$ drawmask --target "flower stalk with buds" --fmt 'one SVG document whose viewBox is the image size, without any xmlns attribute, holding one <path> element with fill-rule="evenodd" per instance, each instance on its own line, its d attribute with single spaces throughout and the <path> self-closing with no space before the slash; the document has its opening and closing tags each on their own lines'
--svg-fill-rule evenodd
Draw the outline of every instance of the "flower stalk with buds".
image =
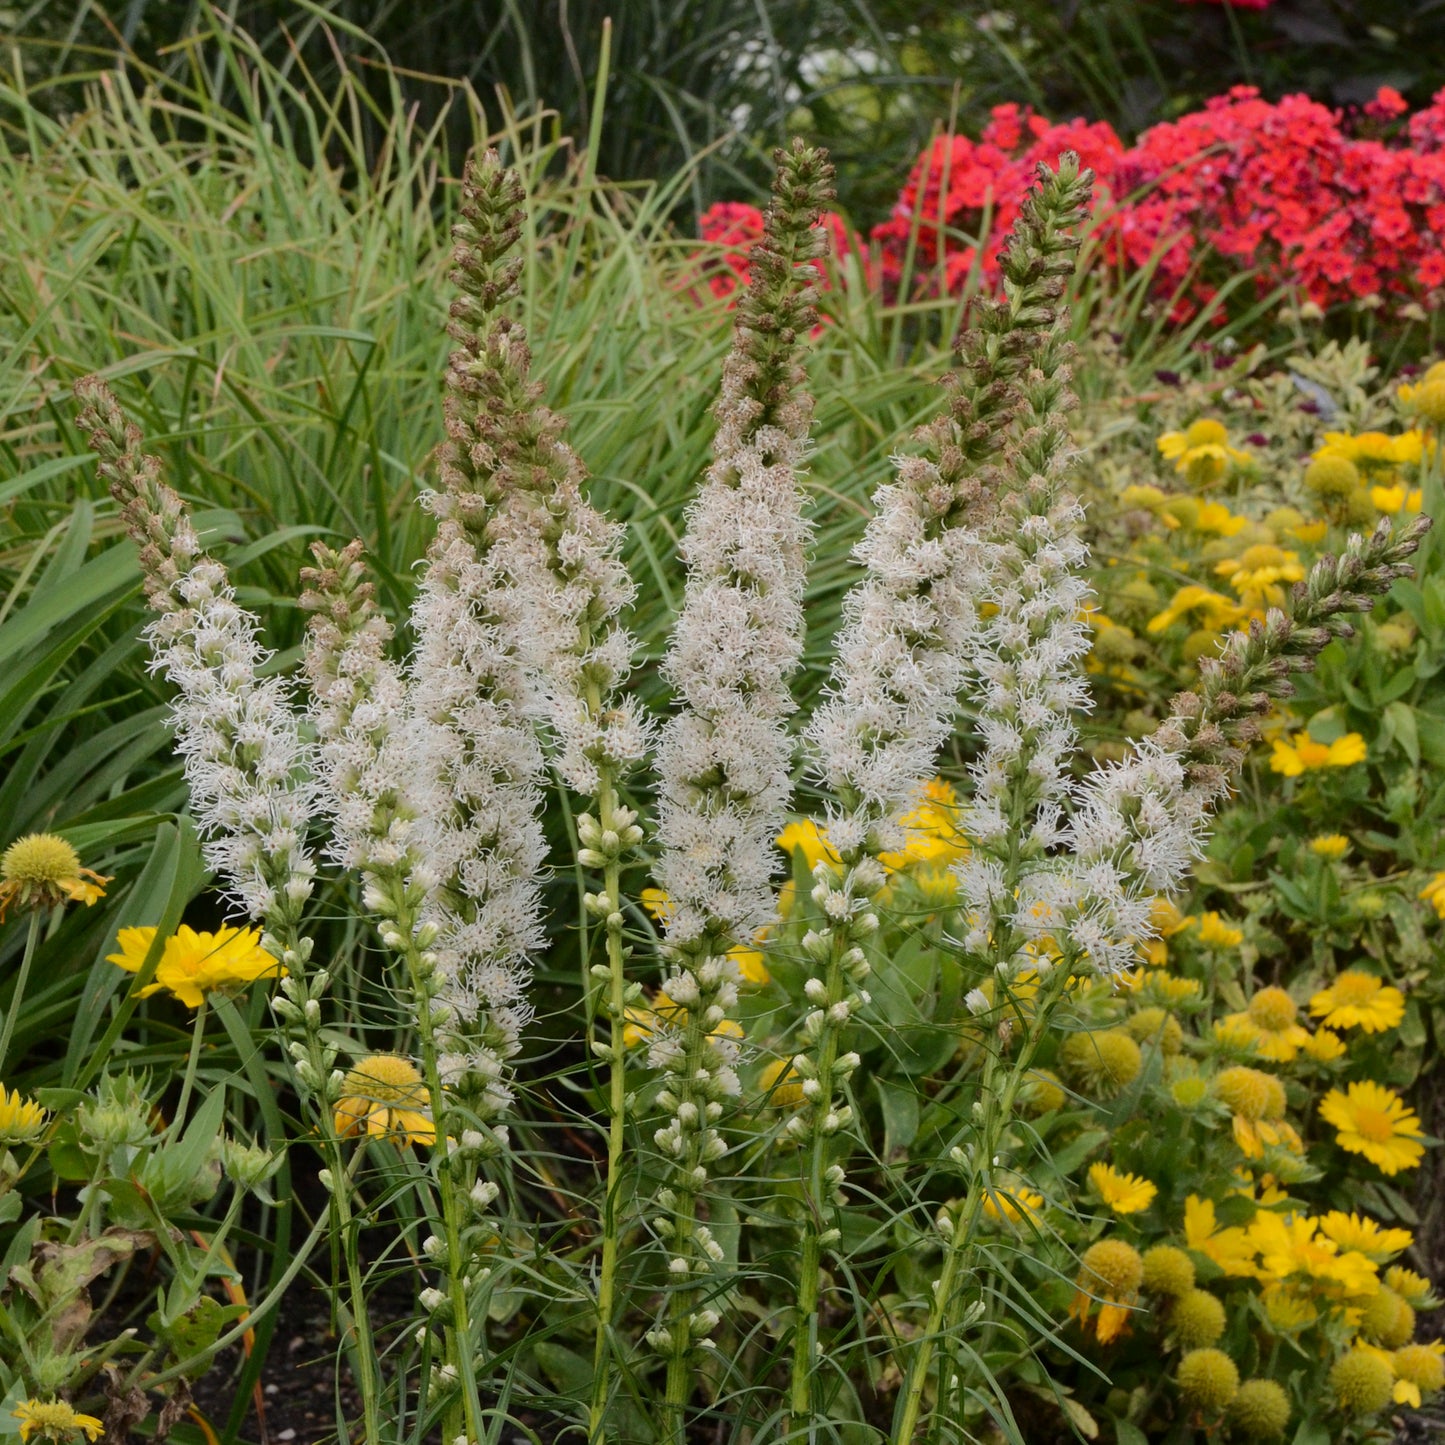
<svg viewBox="0 0 1445 1445">
<path fill-rule="evenodd" d="M 310 750 L 302 741 L 285 679 L 261 674 L 268 655 L 260 639 L 260 621 L 237 604 L 226 569 L 204 552 L 182 499 L 161 478 L 161 461 L 143 451 L 142 439 L 104 383 L 92 376 L 76 383 L 80 422 L 99 460 L 97 472 L 121 506 L 124 520 L 139 549 L 147 599 L 157 617 L 147 630 L 156 668 L 178 689 L 171 718 L 208 860 L 236 901 L 264 926 L 263 945 L 287 972 L 272 1003 L 290 1035 L 286 1047 L 297 1089 L 319 1129 L 332 1226 L 345 1262 L 359 1384 L 368 1434 L 380 1428 L 380 1379 L 367 1311 L 344 1153 L 333 1121 L 336 1051 L 323 1037 L 321 1005 L 331 981 L 327 969 L 310 969 L 311 940 L 300 932 L 302 913 L 313 887 L 315 865 L 305 841 L 317 796 Z"/>
<path fill-rule="evenodd" d="M 718 1124 L 738 1090 L 735 1042 L 718 1031 L 738 998 L 738 972 L 728 948 L 751 938 L 772 917 L 773 840 L 782 826 L 789 795 L 793 744 L 786 725 L 794 706 L 789 681 L 802 654 L 806 535 L 799 476 L 805 462 L 812 412 L 800 358 L 803 340 L 814 323 L 812 260 L 823 254 L 826 240 L 815 224 L 828 195 L 831 170 L 821 152 L 799 143 L 780 155 L 764 236 L 752 252 L 750 284 L 737 313 L 733 346 L 725 365 L 713 462 L 690 514 L 683 549 L 688 571 L 684 600 L 663 670 L 677 692 L 678 709 L 663 731 L 658 751 L 658 881 L 669 898 L 664 954 L 672 967 L 662 986 L 686 1018 L 653 1038 L 652 1061 L 666 1072 L 660 1104 L 671 1116 L 654 1138 L 671 1165 L 658 1222 L 674 1282 L 666 1323 L 651 1333 L 651 1342 L 667 1359 L 665 1430 L 680 1443 L 695 1351 L 709 1346 L 718 1312 L 700 1304 L 701 1289 L 723 1252 L 695 1211 L 712 1166 L 727 1150 Z"/>
</svg>

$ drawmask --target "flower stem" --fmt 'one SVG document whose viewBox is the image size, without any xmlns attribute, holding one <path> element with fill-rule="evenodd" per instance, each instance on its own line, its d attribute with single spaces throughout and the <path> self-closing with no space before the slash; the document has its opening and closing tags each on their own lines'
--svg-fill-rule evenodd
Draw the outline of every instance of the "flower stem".
<svg viewBox="0 0 1445 1445">
<path fill-rule="evenodd" d="M 627 988 L 620 891 L 621 857 L 610 853 L 604 866 L 604 886 L 597 912 L 603 913 L 607 954 L 606 1001 L 603 1007 L 610 1019 L 609 1040 L 608 1155 L 602 1217 L 602 1249 L 598 1287 L 593 1387 L 589 1411 L 589 1443 L 597 1445 L 603 1440 L 608 1389 L 606 1368 L 611 1349 L 620 1235 L 618 1205 L 625 1157 L 626 1055 L 625 1037 Z M 603 837 L 618 833 L 616 788 L 609 772 L 604 771 L 598 795 L 598 810 Z"/>
<path fill-rule="evenodd" d="M 182 1080 L 180 1094 L 170 1129 L 179 1137 L 184 1125 L 184 1121 L 197 1070 L 207 1011 L 207 996 L 203 993 L 196 1012 L 186 1067 Z"/>
<path fill-rule="evenodd" d="M 29 973 L 38 944 L 41 921 L 41 910 L 32 909 L 25 948 L 10 1004 L 0 1028 L 0 1077 L 3 1077 L 9 1048 L 25 991 Z"/>
</svg>

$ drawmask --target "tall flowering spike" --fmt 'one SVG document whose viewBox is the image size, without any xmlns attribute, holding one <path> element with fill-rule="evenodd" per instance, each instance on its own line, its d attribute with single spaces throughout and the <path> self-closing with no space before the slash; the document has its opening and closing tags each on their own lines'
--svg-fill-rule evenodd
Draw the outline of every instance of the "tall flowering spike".
<svg viewBox="0 0 1445 1445">
<path fill-rule="evenodd" d="M 897 459 L 897 481 L 878 490 L 875 514 L 856 553 L 866 572 L 845 600 L 830 693 L 807 730 L 814 765 L 830 798 L 829 835 L 847 859 L 860 852 L 882 853 L 896 842 L 886 824 L 913 803 L 954 723 L 960 690 L 969 675 L 980 597 L 990 585 L 998 550 L 984 531 L 1007 475 L 1000 463 L 1004 437 L 1026 403 L 1018 382 L 1061 322 L 1056 307 L 1080 244 L 1072 230 L 1085 214 L 1092 177 L 1065 156 L 1057 176 L 1045 175 L 1021 217 L 1006 255 L 1004 300 L 980 303 L 978 323 L 959 339 L 956 372 L 945 378 L 949 406 L 915 434 L 915 451 Z"/>
<path fill-rule="evenodd" d="M 339 865 L 373 874 L 382 869 L 410 869 L 413 861 L 415 808 L 405 793 L 407 782 L 398 729 L 406 702 L 400 670 L 388 655 L 394 629 L 376 605 L 362 559 L 362 544 L 358 538 L 339 550 L 317 541 L 311 548 L 317 566 L 302 570 L 301 607 L 310 613 L 303 665 L 309 688 L 308 710 L 316 735 L 317 772 L 323 785 L 321 803 L 331 816 L 333 835 L 329 851 Z"/>
<path fill-rule="evenodd" d="M 411 772 L 409 791 L 418 815 L 415 885 L 425 894 L 421 923 L 434 942 L 440 1002 L 448 1020 L 442 1031 L 444 1074 L 468 1108 L 480 1117 L 494 1116 L 510 1102 L 505 1063 L 528 1016 L 529 954 L 542 944 L 539 885 L 547 848 L 539 819 L 543 756 L 530 722 L 534 689 L 518 639 L 525 624 L 523 602 L 546 586 L 534 573 L 540 562 L 536 546 L 518 532 L 506 505 L 507 477 L 498 467 L 485 386 L 471 373 L 484 344 L 481 327 L 515 287 L 516 264 L 503 258 L 519 233 L 520 188 L 512 174 L 492 163 L 469 169 L 453 277 L 462 288 L 448 329 L 458 344 L 448 366 L 444 412 L 447 441 L 439 451 L 442 488 L 422 498 L 438 522 L 412 613 L 416 645 L 407 677 L 408 713 L 404 750 Z"/>
<path fill-rule="evenodd" d="M 1202 845 L 1211 810 L 1223 800 L 1250 744 L 1259 738 L 1258 718 L 1294 690 L 1288 674 L 1312 669 L 1317 653 L 1334 637 L 1351 635 L 1346 613 L 1369 611 L 1396 579 L 1412 573 L 1409 561 L 1432 522 L 1423 516 L 1397 533 L 1385 518 L 1370 537 L 1351 536 L 1342 557 L 1322 557 L 1295 588 L 1288 607 L 1251 622 L 1248 631 L 1231 633 L 1218 657 L 1201 660 L 1198 686 L 1175 697 L 1169 718 L 1122 761 L 1097 768 L 1082 785 L 1066 837 L 1064 857 L 1072 859 L 1068 875 L 1069 936 L 1076 952 L 1124 967 L 1131 961 L 1130 923 L 1153 895 L 1177 889 Z"/>
<path fill-rule="evenodd" d="M 461 344 L 449 363 L 454 415 L 465 415 L 467 455 L 474 489 L 492 493 L 500 507 L 489 523 L 491 536 L 506 540 L 511 558 L 516 643 L 540 691 L 541 709 L 556 743 L 556 764 L 566 783 L 586 798 L 598 794 L 603 767 L 615 775 L 636 765 L 648 750 L 648 726 L 635 701 L 622 693 L 636 647 L 617 619 L 636 591 L 619 554 L 624 529 L 604 518 L 585 498 L 586 467 L 563 437 L 566 421 L 541 403 L 542 386 L 530 380 L 531 358 L 523 328 L 493 312 L 513 287 L 514 274 L 496 264 L 499 239 L 519 233 L 520 185 L 492 151 L 467 166 L 451 279 L 462 291 L 452 308 L 452 334 Z"/>
<path fill-rule="evenodd" d="M 98 472 L 120 504 L 126 525 L 138 544 L 148 600 L 157 617 L 147 630 L 155 668 L 178 689 L 171 717 L 208 863 L 224 880 L 229 895 L 276 938 L 294 937 L 316 870 L 305 839 L 316 806 L 311 754 L 300 738 L 288 683 L 282 677 L 260 675 L 272 655 L 262 644 L 259 619 L 238 606 L 226 569 L 203 551 L 183 501 L 161 479 L 160 459 L 143 452 L 140 430 L 127 422 L 115 397 L 98 377 L 87 377 L 74 387 L 82 408 L 78 419 L 99 459 Z"/>
<path fill-rule="evenodd" d="M 974 954 L 989 954 L 996 967 L 1037 966 L 1037 949 L 1058 923 L 1052 889 L 1035 889 L 1026 881 L 1061 838 L 1070 791 L 1069 765 L 1076 741 L 1073 713 L 1091 702 L 1080 664 L 1090 644 L 1082 616 L 1088 594 L 1082 508 L 1067 483 L 1073 455 L 1066 419 L 1073 407 L 1066 309 L 1045 305 L 1018 388 L 1022 400 L 1000 462 L 1008 476 L 988 531 L 993 567 L 980 599 L 982 618 L 971 643 L 970 670 L 976 678 L 981 753 L 971 767 L 974 793 L 961 821 L 974 850 L 957 870 L 974 925 L 964 944 Z M 1004 260 L 1005 276 L 1040 268 L 1046 283 L 1062 291 L 1065 276 L 1051 266 L 1072 268 L 1072 254 L 1059 254 L 1053 263 L 1030 261 L 1057 245 L 1047 195 L 1084 183 L 1075 161 L 1061 164 L 1057 178 L 1041 171 L 1041 185 L 1026 202 Z"/>
<path fill-rule="evenodd" d="M 820 151 L 797 142 L 777 157 L 778 171 L 763 237 L 752 252 L 750 284 L 736 314 L 734 342 L 724 369 L 712 465 L 690 513 L 682 551 L 688 568 L 684 600 L 663 669 L 677 693 L 677 711 L 665 727 L 658 750 L 658 880 L 669 898 L 666 947 L 675 965 L 663 988 L 686 1012 L 686 1024 L 655 1039 L 652 1060 L 669 1072 L 662 1105 L 673 1115 L 655 1139 L 674 1168 L 664 1202 L 671 1272 L 681 1288 L 673 1294 L 667 1328 L 653 1332 L 653 1342 L 669 1359 L 667 1400 L 675 1435 L 690 1386 L 690 1353 L 717 1320 L 710 1310 L 695 1311 L 689 1276 L 707 1272 L 722 1250 L 693 1214 L 710 1163 L 727 1150 L 715 1124 L 737 1087 L 734 1040 L 718 1031 L 737 998 L 738 968 L 726 953 L 733 940 L 748 940 L 772 915 L 773 840 L 785 819 L 793 746 L 786 723 L 794 705 L 789 684 L 803 647 L 806 526 L 798 478 L 805 462 L 812 411 L 801 360 L 803 341 L 815 321 L 813 260 L 825 252 L 826 234 L 813 228 L 828 197 L 831 168 Z"/>
<path fill-rule="evenodd" d="M 803 264 L 825 253 L 826 236 L 813 225 L 828 196 L 831 171 L 820 151 L 799 143 L 782 153 L 763 238 L 752 251 L 750 284 L 737 312 L 734 344 L 725 365 L 712 464 L 688 518 L 682 549 L 687 566 L 686 593 L 663 668 L 677 695 L 677 712 L 665 728 L 659 749 L 659 880 L 671 901 L 667 939 L 681 953 L 724 953 L 727 939 L 749 937 L 771 917 L 772 840 L 785 818 L 792 750 L 785 720 L 795 708 L 788 682 L 802 653 L 806 526 L 798 481 L 806 456 L 813 404 L 805 389 L 801 342 L 817 319 L 812 305 L 816 268 Z"/>
<path fill-rule="evenodd" d="M 867 998 L 863 985 L 871 969 L 863 944 L 878 928 L 875 899 L 887 878 L 878 857 L 902 844 L 899 816 L 915 804 L 958 714 L 960 690 L 979 673 L 981 641 L 990 630 L 1039 613 L 1050 645 L 1071 623 L 1080 585 L 1066 574 L 1083 554 L 1072 539 L 1062 547 L 1020 511 L 1007 489 L 1022 454 L 1042 474 L 1034 506 L 1066 533 L 1077 517 L 1055 497 L 1067 438 L 1049 408 L 1062 400 L 1062 318 L 1056 305 L 1078 250 L 1073 228 L 1085 213 L 1092 178 L 1068 155 L 1055 175 L 1045 172 L 1015 227 L 1005 261 L 1005 297 L 982 306 L 975 326 L 960 338 L 944 414 L 915 433 L 915 451 L 898 459 L 896 480 L 877 493 L 875 514 L 856 553 L 865 573 L 846 598 L 829 694 L 808 728 L 811 762 L 828 798 L 826 827 L 839 864 L 819 862 L 813 896 L 828 923 L 803 941 L 815 973 L 806 990 L 810 1008 L 793 1068 L 808 1081 L 788 1131 L 803 1144 L 803 1183 L 810 1202 L 803 1229 L 790 1409 L 800 1422 L 811 1414 L 814 1361 L 809 1352 L 828 1204 L 841 1202 L 842 1166 L 828 1163 L 829 1140 L 851 1117 L 836 1093 L 859 1060 L 838 1052 L 841 1031 Z M 1052 589 L 1046 613 L 1022 596 L 1035 582 Z M 1022 424 L 1029 451 L 1008 440 Z M 1034 632 L 1026 619 L 1020 640 L 1027 642 Z"/>
</svg>

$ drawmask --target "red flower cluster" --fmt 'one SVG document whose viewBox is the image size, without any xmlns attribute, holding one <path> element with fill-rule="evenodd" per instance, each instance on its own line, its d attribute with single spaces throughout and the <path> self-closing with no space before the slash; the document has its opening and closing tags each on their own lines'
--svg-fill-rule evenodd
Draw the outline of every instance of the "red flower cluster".
<svg viewBox="0 0 1445 1445">
<path fill-rule="evenodd" d="M 955 292 L 976 272 L 986 290 L 998 286 L 998 253 L 1041 159 L 1052 164 L 1065 149 L 1075 150 L 1099 178 L 1096 233 L 1106 259 L 1129 268 L 1152 267 L 1156 292 L 1173 302 L 1177 316 L 1189 315 L 1241 269 L 1253 269 L 1259 295 L 1284 285 L 1322 307 L 1371 297 L 1405 302 L 1445 286 L 1445 90 L 1402 125 L 1407 106 L 1397 92 L 1385 88 L 1353 118 L 1299 95 L 1268 103 L 1251 87 L 1237 87 L 1197 112 L 1152 128 L 1127 148 L 1106 123 L 1053 124 L 1018 105 L 998 106 L 978 142 L 962 136 L 939 138 L 920 156 L 888 220 L 873 229 L 879 265 L 864 267 L 870 280 L 896 290 L 906 269 Z M 761 216 L 752 208 L 723 204 L 703 217 L 703 236 L 738 249 L 761 233 Z M 715 291 L 726 296 L 747 273 L 740 254 L 710 279 Z M 837 246 L 857 245 L 839 218 L 827 217 Z"/>
<path fill-rule="evenodd" d="M 763 212 L 747 203 L 719 202 L 708 208 L 699 219 L 700 234 L 704 241 L 724 248 L 709 268 L 706 279 L 714 294 L 727 299 L 738 289 L 747 285 L 750 273 L 749 256 L 752 245 L 763 236 Z M 819 223 L 829 231 L 831 265 L 837 266 L 850 251 L 857 251 L 867 273 L 868 257 L 861 239 L 851 232 L 842 218 L 833 212 L 824 212 Z M 823 265 L 821 283 L 825 289 L 829 286 L 830 265 Z"/>
</svg>

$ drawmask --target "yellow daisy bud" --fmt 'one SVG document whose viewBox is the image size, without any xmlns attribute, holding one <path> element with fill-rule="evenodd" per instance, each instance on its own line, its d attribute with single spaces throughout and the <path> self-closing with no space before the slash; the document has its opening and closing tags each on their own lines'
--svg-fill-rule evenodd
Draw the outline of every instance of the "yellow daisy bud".
<svg viewBox="0 0 1445 1445">
<path fill-rule="evenodd" d="M 1355 1347 L 1340 1356 L 1331 1368 L 1330 1382 L 1339 1406 L 1345 1413 L 1355 1415 L 1373 1415 L 1386 1408 L 1392 1399 L 1393 1371 L 1385 1359 L 1361 1347 Z"/>
<path fill-rule="evenodd" d="M 1346 457 L 1327 452 L 1314 458 L 1307 467 L 1304 474 L 1304 483 L 1307 489 L 1323 498 L 1350 496 L 1360 485 L 1360 474 L 1354 463 Z"/>
<path fill-rule="evenodd" d="M 1137 1077 L 1142 1067 L 1142 1055 L 1138 1044 L 1123 1030 L 1109 1029 L 1090 1033 L 1074 1033 L 1065 1042 L 1058 1055 L 1065 1071 L 1090 1091 L 1102 1098 L 1114 1097 Z"/>
<path fill-rule="evenodd" d="M 1193 1349 L 1181 1359 L 1176 1376 L 1181 1395 L 1188 1405 L 1215 1414 L 1226 1408 L 1233 1400 L 1239 1388 L 1239 1377 L 1236 1365 L 1226 1354 L 1215 1348 Z"/>
<path fill-rule="evenodd" d="M 1386 1285 L 1381 1285 L 1365 1306 L 1361 1319 L 1360 1329 L 1365 1338 L 1387 1349 L 1394 1349 L 1408 1344 L 1414 1335 L 1416 1322 L 1415 1311 L 1400 1295 Z"/>
<path fill-rule="evenodd" d="M 1197 1349 L 1214 1344 L 1224 1332 L 1227 1318 L 1222 1303 L 1209 1292 L 1195 1288 L 1177 1300 L 1169 1316 L 1169 1325 L 1180 1345 L 1187 1349 Z"/>
<path fill-rule="evenodd" d="M 1195 1268 L 1192 1260 L 1184 1250 L 1164 1243 L 1150 1248 L 1143 1254 L 1143 1287 L 1151 1293 L 1177 1298 L 1187 1295 L 1195 1286 Z"/>
<path fill-rule="evenodd" d="M 1290 1420 L 1291 1408 L 1288 1394 L 1277 1382 L 1267 1379 L 1254 1379 L 1243 1382 L 1227 1410 L 1228 1422 L 1234 1434 L 1253 1441 L 1271 1441 L 1282 1437 Z"/>
</svg>

